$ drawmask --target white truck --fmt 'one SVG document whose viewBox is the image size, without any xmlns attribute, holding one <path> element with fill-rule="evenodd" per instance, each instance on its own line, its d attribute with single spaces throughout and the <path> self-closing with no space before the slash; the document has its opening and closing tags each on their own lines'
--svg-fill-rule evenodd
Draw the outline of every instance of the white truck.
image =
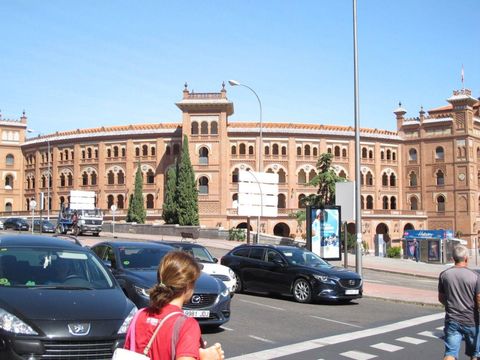
<svg viewBox="0 0 480 360">
<path fill-rule="evenodd" d="M 70 230 L 73 234 L 78 235 L 85 233 L 91 233 L 97 237 L 102 230 L 103 220 L 103 214 L 101 210 L 95 207 L 95 192 L 91 191 L 70 190 L 70 202 L 67 208 L 62 208 L 59 213 L 59 217 L 57 223 L 56 232 L 65 234 Z"/>
</svg>

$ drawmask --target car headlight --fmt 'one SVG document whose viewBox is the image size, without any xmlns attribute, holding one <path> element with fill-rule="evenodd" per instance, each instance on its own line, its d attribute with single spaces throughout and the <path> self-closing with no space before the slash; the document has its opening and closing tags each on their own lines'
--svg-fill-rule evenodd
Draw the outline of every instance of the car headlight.
<svg viewBox="0 0 480 360">
<path fill-rule="evenodd" d="M 313 277 L 318 280 L 322 282 L 326 282 L 330 279 L 329 278 L 327 275 L 313 274 Z"/>
<path fill-rule="evenodd" d="M 224 297 L 230 296 L 230 293 L 229 289 L 225 287 L 221 292 L 220 295 Z"/>
<path fill-rule="evenodd" d="M 0 329 L 16 334 L 35 335 L 39 334 L 35 331 L 28 325 L 14 315 L 0 308 Z"/>
<path fill-rule="evenodd" d="M 127 331 L 131 321 L 138 310 L 136 306 L 135 305 L 125 319 L 118 331 L 118 334 L 125 334 Z"/>
<path fill-rule="evenodd" d="M 235 279 L 235 274 L 229 267 L 228 271 L 230 278 Z"/>
<path fill-rule="evenodd" d="M 137 286 L 134 285 L 134 289 L 137 294 L 148 299 L 150 298 L 149 293 L 149 289 Z"/>
</svg>

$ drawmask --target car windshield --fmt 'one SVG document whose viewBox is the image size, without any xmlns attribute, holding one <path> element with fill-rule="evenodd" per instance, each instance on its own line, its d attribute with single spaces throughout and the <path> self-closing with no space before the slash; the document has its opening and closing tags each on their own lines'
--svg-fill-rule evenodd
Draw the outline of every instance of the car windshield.
<svg viewBox="0 0 480 360">
<path fill-rule="evenodd" d="M 153 247 L 135 247 L 122 247 L 119 249 L 120 255 L 120 261 L 123 267 L 127 269 L 157 269 L 160 262 L 163 257 L 168 251 L 161 248 Z"/>
<path fill-rule="evenodd" d="M 314 267 L 331 267 L 331 265 L 313 252 L 308 251 L 301 249 L 290 249 L 286 250 L 280 250 L 290 264 L 295 265 L 300 265 Z"/>
<path fill-rule="evenodd" d="M 35 288 L 62 289 L 106 289 L 113 288 L 114 284 L 106 270 L 96 258 L 93 254 L 85 251 L 76 251 L 60 249 L 42 248 L 5 247 L 0 249 L 0 287 L 22 287 Z"/>
<path fill-rule="evenodd" d="M 200 262 L 210 263 L 214 263 L 214 262 L 213 258 L 207 249 L 202 247 L 196 247 L 196 246 L 189 249 L 184 248 L 183 251 L 184 251 L 190 254 L 194 257 L 194 259 Z"/>
</svg>

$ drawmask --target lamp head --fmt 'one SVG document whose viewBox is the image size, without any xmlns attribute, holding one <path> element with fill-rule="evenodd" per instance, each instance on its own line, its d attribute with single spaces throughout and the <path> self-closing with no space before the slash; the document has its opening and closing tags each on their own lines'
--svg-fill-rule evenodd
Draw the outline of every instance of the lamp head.
<svg viewBox="0 0 480 360">
<path fill-rule="evenodd" d="M 236 86 L 241 85 L 240 82 L 239 82 L 235 80 L 228 80 L 229 85 L 232 86 Z"/>
</svg>

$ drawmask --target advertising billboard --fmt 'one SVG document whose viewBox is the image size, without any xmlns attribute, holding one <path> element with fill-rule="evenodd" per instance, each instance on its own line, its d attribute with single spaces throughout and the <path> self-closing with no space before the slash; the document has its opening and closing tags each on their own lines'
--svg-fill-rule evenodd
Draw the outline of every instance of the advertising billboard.
<svg viewBox="0 0 480 360">
<path fill-rule="evenodd" d="M 307 209 L 307 248 L 324 259 L 327 260 L 341 260 L 341 212 L 339 206 L 313 207 L 308 206 Z"/>
</svg>

